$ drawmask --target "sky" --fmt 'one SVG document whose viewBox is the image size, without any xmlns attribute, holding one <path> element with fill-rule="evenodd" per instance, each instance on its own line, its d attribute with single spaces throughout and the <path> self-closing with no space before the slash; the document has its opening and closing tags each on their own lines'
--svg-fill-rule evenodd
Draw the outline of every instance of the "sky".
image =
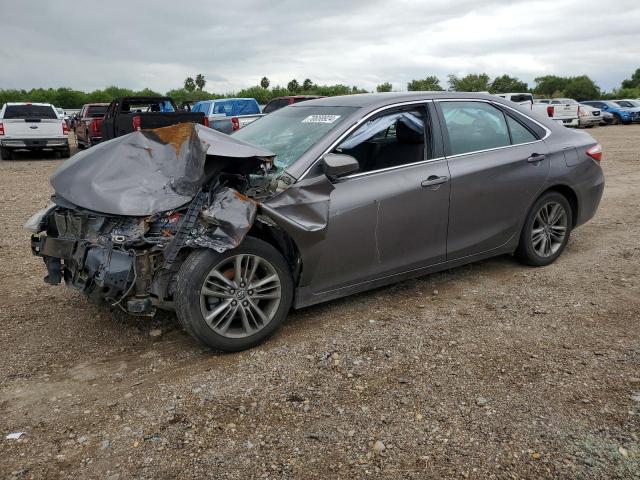
<svg viewBox="0 0 640 480">
<path fill-rule="evenodd" d="M 227 92 L 258 84 L 263 75 L 268 77 L 273 85 L 285 86 L 293 78 L 324 84 L 344 83 L 373 91 L 378 83 L 391 82 L 395 90 L 405 90 L 408 81 L 436 74 L 445 88 L 448 74 L 487 73 L 493 77 L 507 72 L 533 85 L 534 77 L 550 74 L 565 76 L 588 74 L 604 90 L 611 91 L 640 66 L 640 0 L 423 0 L 382 1 L 372 0 L 268 1 L 146 0 L 74 1 L 0 0 L 2 39 L 0 43 L 0 88 L 67 87 L 88 91 L 114 85 L 135 89 L 147 87 L 163 93 L 182 86 L 185 77 L 203 73 L 207 80 L 206 91 Z"/>
</svg>

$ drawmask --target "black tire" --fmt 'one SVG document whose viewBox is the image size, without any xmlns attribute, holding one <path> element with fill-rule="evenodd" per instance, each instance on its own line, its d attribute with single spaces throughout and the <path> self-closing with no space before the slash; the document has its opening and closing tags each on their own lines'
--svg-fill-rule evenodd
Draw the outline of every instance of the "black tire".
<svg viewBox="0 0 640 480">
<path fill-rule="evenodd" d="M 177 316 L 180 323 L 189 334 L 200 342 L 214 349 L 229 352 L 238 351 L 250 348 L 262 342 L 275 332 L 287 316 L 292 304 L 293 294 L 293 283 L 288 264 L 281 254 L 271 245 L 261 240 L 248 236 L 239 247 L 224 252 L 220 254 L 210 249 L 193 251 L 183 263 L 177 275 L 177 285 L 175 295 L 175 307 Z M 201 290 L 211 270 L 225 261 L 240 254 L 246 254 L 258 256 L 265 260 L 274 268 L 280 282 L 280 300 L 271 319 L 256 332 L 248 336 L 237 338 L 221 335 L 206 323 L 201 307 Z"/>
<path fill-rule="evenodd" d="M 67 148 L 67 149 L 60 151 L 60 157 L 63 158 L 69 158 L 71 155 L 70 148 Z"/>
<path fill-rule="evenodd" d="M 78 139 L 76 142 L 79 150 L 85 150 L 83 149 L 87 148 L 85 144 L 80 142 Z"/>
<path fill-rule="evenodd" d="M 6 148 L 0 148 L 0 158 L 3 160 L 12 160 L 13 158 L 13 153 L 10 149 Z"/>
<path fill-rule="evenodd" d="M 571 207 L 566 197 L 561 193 L 554 191 L 548 191 L 539 197 L 528 213 L 520 235 L 519 244 L 515 253 L 519 261 L 527 265 L 536 266 L 545 266 L 554 262 L 563 252 L 569 239 L 573 223 L 573 216 Z M 533 235 L 533 231 L 534 225 L 539 225 L 537 222 L 537 216 L 543 207 L 551 204 L 558 204 L 563 210 L 565 217 L 565 226 L 564 237 L 553 247 L 558 249 L 547 255 L 542 256 L 534 246 Z M 551 243 L 549 238 L 548 242 Z"/>
</svg>

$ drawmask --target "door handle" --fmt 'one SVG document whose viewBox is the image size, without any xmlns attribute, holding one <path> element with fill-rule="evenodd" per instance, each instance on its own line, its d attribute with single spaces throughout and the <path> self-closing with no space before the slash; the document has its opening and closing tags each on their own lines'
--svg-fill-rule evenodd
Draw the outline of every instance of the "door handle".
<svg viewBox="0 0 640 480">
<path fill-rule="evenodd" d="M 427 178 L 427 179 L 422 181 L 421 184 L 422 187 L 431 187 L 440 185 L 447 182 L 450 179 L 446 176 L 438 176 L 432 175 Z"/>
<path fill-rule="evenodd" d="M 527 162 L 530 163 L 538 163 L 544 160 L 545 160 L 546 156 L 547 155 L 534 153 L 528 159 L 527 157 Z"/>
</svg>

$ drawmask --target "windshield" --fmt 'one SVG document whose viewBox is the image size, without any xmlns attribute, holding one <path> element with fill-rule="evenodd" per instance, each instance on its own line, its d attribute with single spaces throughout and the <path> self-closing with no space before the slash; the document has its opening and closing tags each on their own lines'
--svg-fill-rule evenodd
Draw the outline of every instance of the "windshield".
<svg viewBox="0 0 640 480">
<path fill-rule="evenodd" d="M 302 105 L 298 107 L 286 107 L 270 114 L 254 122 L 235 132 L 233 136 L 238 139 L 273 151 L 276 155 L 275 165 L 280 170 L 284 170 L 300 158 L 303 153 L 357 109 L 356 107 L 331 107 L 307 106 Z"/>
<path fill-rule="evenodd" d="M 46 105 L 36 105 L 27 104 L 23 105 L 7 105 L 4 115 L 4 119 L 29 119 L 33 118 L 40 119 L 58 119 L 58 116 L 53 107 Z"/>
</svg>

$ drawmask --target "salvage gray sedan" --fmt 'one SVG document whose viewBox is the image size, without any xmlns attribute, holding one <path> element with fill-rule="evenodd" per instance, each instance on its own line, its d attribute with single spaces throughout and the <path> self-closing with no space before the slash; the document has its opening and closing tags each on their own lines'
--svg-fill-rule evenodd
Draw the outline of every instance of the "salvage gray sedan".
<svg viewBox="0 0 640 480">
<path fill-rule="evenodd" d="M 185 125 L 132 133 L 76 155 L 52 175 L 53 204 L 29 219 L 33 253 L 44 258 L 50 285 L 62 282 L 132 314 L 151 315 L 159 308 L 174 309 L 186 331 L 212 348 L 231 351 L 248 348 L 264 340 L 282 324 L 291 307 L 299 308 L 497 255 L 512 254 L 527 265 L 544 266 L 554 262 L 566 247 L 571 230 L 594 216 L 604 190 L 600 146 L 589 134 L 568 129 L 505 100 L 488 95 L 459 93 L 395 93 L 346 96 L 313 100 L 283 108 L 228 136 L 201 126 Z"/>
</svg>

